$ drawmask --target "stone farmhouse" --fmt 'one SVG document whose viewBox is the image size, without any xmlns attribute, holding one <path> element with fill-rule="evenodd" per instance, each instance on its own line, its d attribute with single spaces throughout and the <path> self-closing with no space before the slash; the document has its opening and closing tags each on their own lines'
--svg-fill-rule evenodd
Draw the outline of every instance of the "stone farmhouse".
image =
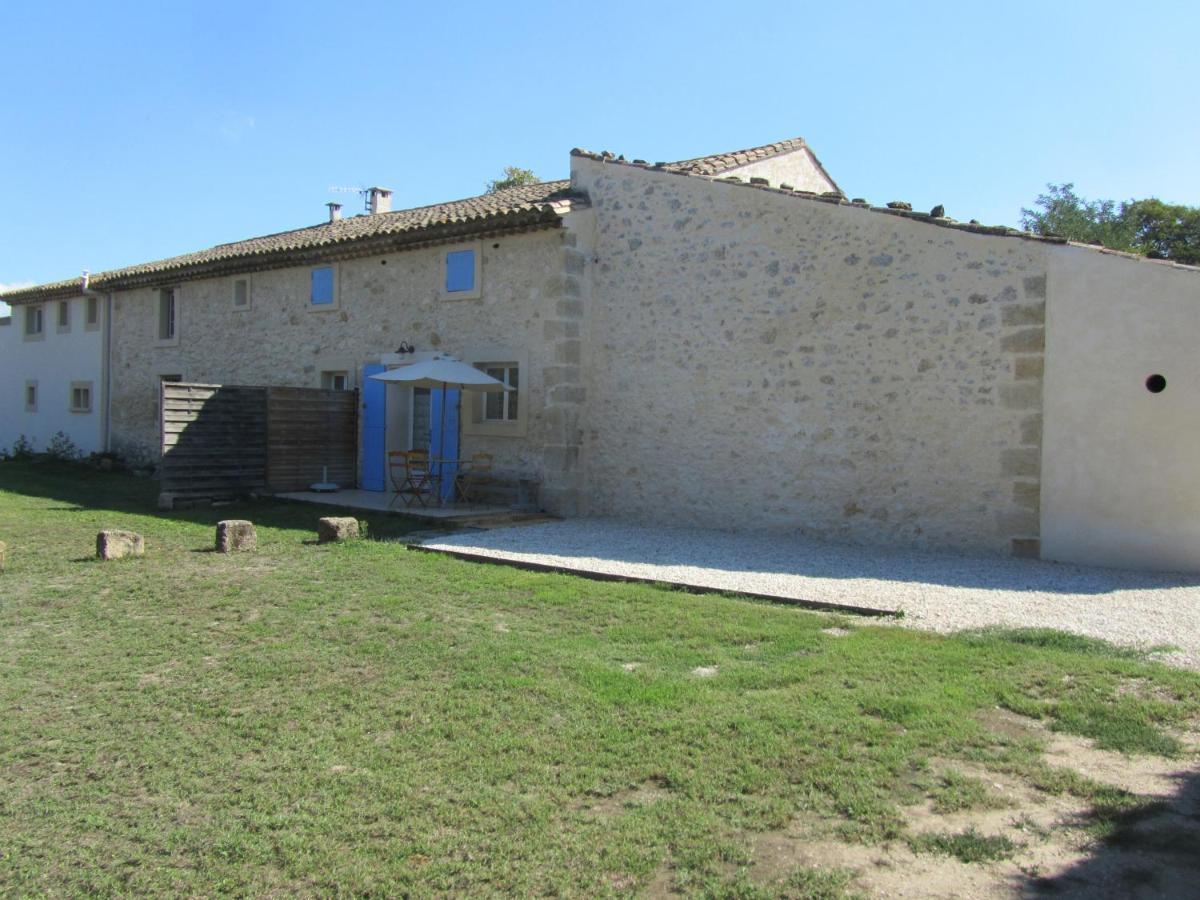
<svg viewBox="0 0 1200 900">
<path fill-rule="evenodd" d="M 399 345 L 445 351 L 493 372 L 517 388 L 505 400 L 463 396 L 460 451 L 491 453 L 499 471 L 539 479 L 541 504 L 549 512 L 725 528 L 799 531 L 840 541 L 970 550 L 1131 567 L 1200 570 L 1200 359 L 1190 346 L 1200 320 L 1198 270 L 994 227 L 846 198 L 803 140 L 669 164 L 574 150 L 569 178 L 423 208 L 390 211 L 390 193 L 373 188 L 371 213 L 155 262 L 8 293 L 16 317 L 53 316 L 57 302 L 99 302 L 104 329 L 94 393 L 104 446 L 134 460 L 157 455 L 160 381 L 359 389 L 370 406 L 365 375 L 395 364 Z M 378 436 L 363 434 L 358 473 L 363 488 L 383 489 L 382 455 L 428 441 L 431 400 L 419 392 L 389 388 Z M 36 361 L 5 356 L 6 384 L 40 380 Z"/>
</svg>

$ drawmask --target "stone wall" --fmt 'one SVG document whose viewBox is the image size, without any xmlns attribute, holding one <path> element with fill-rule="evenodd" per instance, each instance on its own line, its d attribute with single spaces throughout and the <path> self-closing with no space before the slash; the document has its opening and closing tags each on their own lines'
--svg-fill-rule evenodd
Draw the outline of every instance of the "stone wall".
<svg viewBox="0 0 1200 900">
<path fill-rule="evenodd" d="M 575 157 L 572 182 L 590 195 L 595 230 L 582 362 L 587 401 L 583 438 L 584 508 L 593 513 L 703 526 L 800 531 L 845 540 L 1009 552 L 1036 552 L 1045 248 L 1036 242 L 970 233 L 863 209 L 752 188 Z"/>
<path fill-rule="evenodd" d="M 836 186 L 822 170 L 809 150 L 801 149 L 752 163 L 726 172 L 723 177 L 736 176 L 748 182 L 750 178 L 765 178 L 773 187 L 786 184 L 797 190 L 821 193 L 838 190 Z"/>
<path fill-rule="evenodd" d="M 162 375 L 180 375 L 187 381 L 255 385 L 321 386 L 321 371 L 350 370 L 358 380 L 364 363 L 377 362 L 405 340 L 421 350 L 439 349 L 472 361 L 522 361 L 520 404 L 525 411 L 524 431 L 517 436 L 465 433 L 462 452 L 492 452 L 499 473 L 541 476 L 547 436 L 545 371 L 558 365 L 559 347 L 547 341 L 547 321 L 561 319 L 559 305 L 563 297 L 563 233 L 555 229 L 458 244 L 439 245 L 337 263 L 338 301 L 336 309 L 313 308 L 309 303 L 309 266 L 251 274 L 251 308 L 240 312 L 233 308 L 233 277 L 192 281 L 177 285 L 178 346 L 160 346 L 156 340 L 158 290 L 146 289 L 117 293 L 114 304 L 112 441 L 114 449 L 134 459 L 154 459 L 158 452 L 158 382 Z M 446 299 L 440 291 L 445 252 L 473 245 L 482 253 L 482 295 L 478 300 Z"/>
</svg>

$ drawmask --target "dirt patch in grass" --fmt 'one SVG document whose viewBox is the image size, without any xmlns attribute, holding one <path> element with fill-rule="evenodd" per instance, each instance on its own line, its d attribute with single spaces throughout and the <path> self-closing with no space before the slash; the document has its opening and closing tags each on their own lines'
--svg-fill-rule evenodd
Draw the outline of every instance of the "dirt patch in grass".
<svg viewBox="0 0 1200 900">
<path fill-rule="evenodd" d="M 1196 760 L 1166 759 L 1154 756 L 1128 756 L 1116 752 L 1098 749 L 1091 740 L 1068 734 L 1054 733 L 1049 735 L 1044 759 L 1051 765 L 1072 770 L 1092 780 L 1133 794 L 1150 797 L 1168 797 L 1178 790 L 1180 781 L 1195 772 Z"/>
<path fill-rule="evenodd" d="M 998 710 L 984 717 L 990 727 L 1019 742 L 1036 735 L 1045 741 L 1042 763 L 1074 773 L 1072 785 L 1091 785 L 1096 797 L 1089 799 L 1068 791 L 1049 793 L 1020 775 L 976 762 L 934 758 L 928 764 L 934 777 L 927 800 L 902 808 L 905 838 L 874 844 L 837 840 L 838 822 L 800 817 L 784 829 L 751 837 L 751 881 L 777 891 L 789 874 L 804 870 L 848 873 L 847 888 L 875 896 L 951 897 L 1032 896 L 1151 897 L 1191 895 L 1200 872 L 1200 760 L 1127 755 L 1097 748 L 1089 739 L 1051 732 L 1039 721 Z"/>
<path fill-rule="evenodd" d="M 579 804 L 578 808 L 590 816 L 601 818 L 614 817 L 634 808 L 645 807 L 662 802 L 670 797 L 670 791 L 664 778 L 650 778 L 640 785 L 605 796 L 588 797 Z"/>
<path fill-rule="evenodd" d="M 1134 677 L 1125 679 L 1119 684 L 1115 692 L 1117 697 L 1133 697 L 1140 700 L 1153 700 L 1168 703 L 1176 702 L 1177 697 L 1174 691 L 1167 687 L 1153 682 L 1145 678 Z"/>
</svg>

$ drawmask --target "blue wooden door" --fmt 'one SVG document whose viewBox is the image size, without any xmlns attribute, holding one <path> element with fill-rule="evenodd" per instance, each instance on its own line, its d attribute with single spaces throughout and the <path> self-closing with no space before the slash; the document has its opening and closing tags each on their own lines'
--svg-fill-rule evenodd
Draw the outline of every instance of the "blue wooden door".
<svg viewBox="0 0 1200 900">
<path fill-rule="evenodd" d="M 363 367 L 363 385 L 361 395 L 363 407 L 362 414 L 362 432 L 360 470 L 360 487 L 365 490 L 382 491 L 386 489 L 386 399 L 387 383 L 372 379 L 368 376 L 386 371 L 386 366 L 379 364 L 368 364 Z"/>
<path fill-rule="evenodd" d="M 444 393 L 445 416 L 443 429 L 443 390 L 439 388 L 431 390 L 430 439 L 431 457 L 435 459 L 457 459 L 459 455 L 459 445 L 460 391 L 456 389 L 448 389 Z M 457 465 L 447 465 L 441 473 L 441 497 L 448 502 L 454 500 L 454 476 L 457 470 Z"/>
</svg>

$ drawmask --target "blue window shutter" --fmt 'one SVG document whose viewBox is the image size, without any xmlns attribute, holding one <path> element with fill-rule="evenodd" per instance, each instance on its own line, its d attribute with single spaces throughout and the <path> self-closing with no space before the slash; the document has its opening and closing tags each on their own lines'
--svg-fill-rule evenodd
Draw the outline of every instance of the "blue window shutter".
<svg viewBox="0 0 1200 900">
<path fill-rule="evenodd" d="M 472 291 L 475 287 L 475 249 L 448 252 L 446 256 L 446 293 Z"/>
<path fill-rule="evenodd" d="M 386 383 L 367 377 L 386 371 L 386 366 L 379 364 L 368 364 L 363 366 L 363 385 L 360 397 L 363 407 L 361 420 L 362 432 L 360 471 L 360 487 L 365 490 L 382 491 L 387 487 L 386 456 Z"/>
<path fill-rule="evenodd" d="M 334 303 L 334 271 L 332 267 L 321 267 L 312 269 L 311 276 L 311 304 L 316 305 L 328 305 Z"/>
</svg>

